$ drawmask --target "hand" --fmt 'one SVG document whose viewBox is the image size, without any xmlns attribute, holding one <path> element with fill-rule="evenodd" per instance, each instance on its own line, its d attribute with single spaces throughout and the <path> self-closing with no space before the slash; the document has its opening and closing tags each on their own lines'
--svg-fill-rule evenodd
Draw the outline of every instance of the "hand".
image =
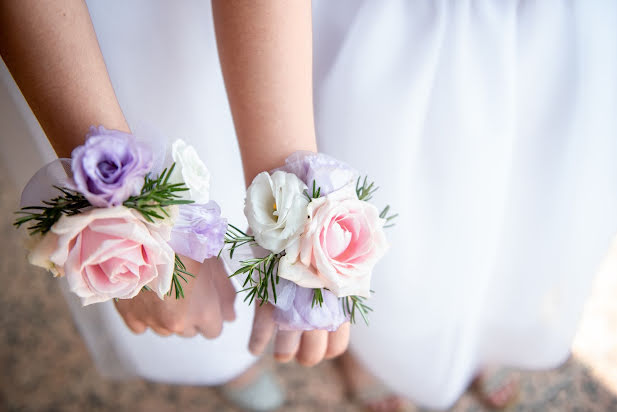
<svg viewBox="0 0 617 412">
<path fill-rule="evenodd" d="M 173 296 L 166 296 L 163 301 L 152 291 L 142 291 L 132 299 L 125 299 L 116 301 L 115 306 L 129 328 L 134 332 L 139 334 L 144 332 L 148 327 L 161 336 L 176 334 L 187 337 L 195 336 L 198 332 L 207 338 L 214 338 L 220 335 L 224 321 L 231 321 L 235 320 L 234 303 L 236 292 L 229 279 L 221 261 L 215 258 L 206 260 L 203 264 L 184 257 L 182 259 L 188 271 L 196 276 L 193 278 L 187 277 L 188 283 L 183 283 L 184 298 L 178 299 Z"/>
<path fill-rule="evenodd" d="M 281 362 L 287 362 L 295 358 L 301 364 L 305 366 L 313 366 L 325 359 L 330 359 L 340 355 L 347 349 L 350 335 L 350 325 L 347 321 L 332 333 L 324 330 L 302 331 L 286 331 L 278 330 L 273 318 L 274 306 L 269 303 L 263 305 L 256 304 L 254 321 L 249 346 L 250 352 L 257 356 L 262 354 L 273 335 L 276 335 L 274 345 L 274 358 Z"/>
</svg>

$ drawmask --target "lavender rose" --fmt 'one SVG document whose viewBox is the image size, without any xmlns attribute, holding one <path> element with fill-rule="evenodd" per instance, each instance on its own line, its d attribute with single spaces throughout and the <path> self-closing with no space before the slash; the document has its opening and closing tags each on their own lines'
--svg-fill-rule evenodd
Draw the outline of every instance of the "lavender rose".
<svg viewBox="0 0 617 412">
<path fill-rule="evenodd" d="M 280 330 L 312 330 L 321 329 L 331 331 L 336 331 L 345 321 L 349 320 L 343 311 L 342 306 L 337 297 L 332 293 L 326 289 L 322 289 L 323 301 L 322 305 L 312 305 L 313 289 L 301 287 L 291 282 L 281 278 L 277 286 L 277 303 L 275 304 L 274 318 Z"/>
<path fill-rule="evenodd" d="M 91 127 L 85 144 L 74 149 L 72 153 L 72 169 L 76 190 L 83 194 L 92 205 L 98 207 L 105 207 L 121 205 L 128 197 L 139 194 L 143 185 L 145 175 L 151 170 L 153 159 L 152 153 L 145 145 L 138 143 L 132 135 L 115 130 L 108 130 L 100 126 L 97 128 Z"/>
<path fill-rule="evenodd" d="M 217 202 L 211 201 L 206 204 L 193 204 L 181 205 L 179 209 L 179 214 L 173 227 L 169 244 L 176 253 L 190 258 L 201 263 L 206 259 L 217 255 L 224 245 L 224 236 L 227 229 L 227 220 L 221 217 L 221 212 Z"/>
</svg>

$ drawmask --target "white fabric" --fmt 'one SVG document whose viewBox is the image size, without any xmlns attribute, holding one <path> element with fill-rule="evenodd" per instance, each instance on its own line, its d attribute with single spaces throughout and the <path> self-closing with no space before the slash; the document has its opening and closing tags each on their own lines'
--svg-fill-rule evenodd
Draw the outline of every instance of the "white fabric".
<svg viewBox="0 0 617 412">
<path fill-rule="evenodd" d="M 592 277 L 617 230 L 617 3 L 610 1 L 366 1 L 319 3 L 316 9 L 316 115 L 320 150 L 361 167 L 382 186 L 374 201 L 389 204 L 401 214 L 396 225 L 388 234 L 393 246 L 374 274 L 371 325 L 354 329 L 352 347 L 372 371 L 395 389 L 430 407 L 446 407 L 456 400 L 480 366 L 489 363 L 531 368 L 553 367 L 565 360 Z"/>
<path fill-rule="evenodd" d="M 479 367 L 490 362 L 533 369 L 556 366 L 567 357 L 576 325 L 595 270 L 617 228 L 617 5 L 611 0 L 547 1 L 434 0 L 314 0 L 315 96 L 316 118 L 320 150 L 365 170 L 381 187 L 374 200 L 379 205 L 390 204 L 401 215 L 388 236 L 393 246 L 374 273 L 371 327 L 356 326 L 351 343 L 355 352 L 373 372 L 398 391 L 429 407 L 447 407 L 459 396 Z M 148 123 L 170 138 L 181 137 L 197 146 L 212 174 L 212 196 L 233 221 L 241 221 L 243 189 L 238 155 L 216 55 L 209 5 L 204 2 L 144 2 L 88 2 L 116 94 L 132 127 Z M 130 337 L 109 305 L 100 307 L 118 355 L 143 365 L 150 356 L 130 351 Z M 140 374 L 184 382 L 187 375 L 207 382 L 210 370 L 192 375 L 169 363 L 137 369 Z M 225 355 L 195 349 L 186 355 L 183 368 L 198 359 L 204 365 L 219 365 L 237 357 L 230 344 Z M 226 330 L 223 338 L 248 334 L 248 321 Z M 151 336 L 143 337 L 169 347 L 182 341 L 164 340 Z M 10 130 L 16 119 L 7 116 L 0 131 Z M 3 153 L 8 145 L 7 135 L 2 135 Z M 93 336 L 81 325 L 87 339 Z M 88 341 L 97 354 L 96 342 Z"/>
</svg>

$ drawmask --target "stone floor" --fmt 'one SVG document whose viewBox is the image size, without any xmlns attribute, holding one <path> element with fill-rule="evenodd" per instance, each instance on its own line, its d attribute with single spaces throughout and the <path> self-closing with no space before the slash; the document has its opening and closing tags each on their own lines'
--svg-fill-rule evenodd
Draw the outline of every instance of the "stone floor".
<svg viewBox="0 0 617 412">
<path fill-rule="evenodd" d="M 11 225 L 17 197 L 16 191 L 10 187 L 4 174 L 0 174 L 0 215 L 6 216 L 0 223 L 0 314 L 0 411 L 211 411 L 234 410 L 211 388 L 164 385 L 137 380 L 122 383 L 106 381 L 97 374 L 84 345 L 71 320 L 70 314 L 58 288 L 51 277 L 35 273 L 27 264 L 17 234 Z M 599 277 L 574 346 L 574 354 L 570 361 L 556 371 L 523 373 L 523 388 L 520 401 L 514 410 L 523 411 L 617 411 L 617 298 L 617 280 L 609 269 Z M 362 409 L 346 400 L 340 378 L 333 363 L 325 362 L 317 367 L 306 369 L 294 364 L 273 366 L 288 392 L 288 401 L 283 411 L 357 411 Z M 485 410 L 466 394 L 454 407 L 452 411 L 480 411 Z"/>
</svg>

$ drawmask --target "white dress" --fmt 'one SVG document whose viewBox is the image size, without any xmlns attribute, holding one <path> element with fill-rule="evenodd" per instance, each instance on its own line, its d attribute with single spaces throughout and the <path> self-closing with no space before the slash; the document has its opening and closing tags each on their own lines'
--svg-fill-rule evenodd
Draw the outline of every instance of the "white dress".
<svg viewBox="0 0 617 412">
<path fill-rule="evenodd" d="M 394 389 L 427 406 L 439 408 L 453 404 L 482 364 L 503 364 L 525 368 L 552 368 L 565 360 L 595 271 L 617 229 L 617 3 L 612 1 L 386 0 L 314 1 L 314 66 L 316 125 L 320 150 L 362 169 L 381 187 L 374 201 L 384 206 L 387 202 L 400 214 L 396 226 L 388 232 L 392 247 L 374 272 L 371 327 L 357 326 L 352 335 L 352 349 L 368 367 Z M 217 59 L 209 4 L 199 1 L 172 2 L 89 2 L 91 14 L 116 93 L 131 126 L 149 125 L 168 137 L 182 137 L 197 145 L 213 174 L 213 195 L 233 221 L 241 221 L 243 183 L 233 129 Z M 225 357 L 203 349 L 185 353 L 185 362 L 150 365 L 137 371 L 145 376 L 185 383 L 185 375 L 204 382 L 214 381 L 211 370 L 184 372 L 194 361 L 224 369 L 231 359 L 241 364 L 243 349 L 227 345 Z M 108 327 L 115 351 L 135 364 L 148 364 L 146 355 L 128 350 L 131 338 L 109 305 L 99 309 Z M 218 341 L 161 339 L 150 334 L 144 337 L 159 345 L 216 345 L 220 341 L 249 334 L 245 313 Z M 1 130 L 4 144 L 15 120 L 6 115 Z M 23 135 L 41 136 L 33 128 Z M 97 357 L 96 342 L 88 341 Z M 81 327 L 88 340 L 88 324 Z"/>
</svg>

